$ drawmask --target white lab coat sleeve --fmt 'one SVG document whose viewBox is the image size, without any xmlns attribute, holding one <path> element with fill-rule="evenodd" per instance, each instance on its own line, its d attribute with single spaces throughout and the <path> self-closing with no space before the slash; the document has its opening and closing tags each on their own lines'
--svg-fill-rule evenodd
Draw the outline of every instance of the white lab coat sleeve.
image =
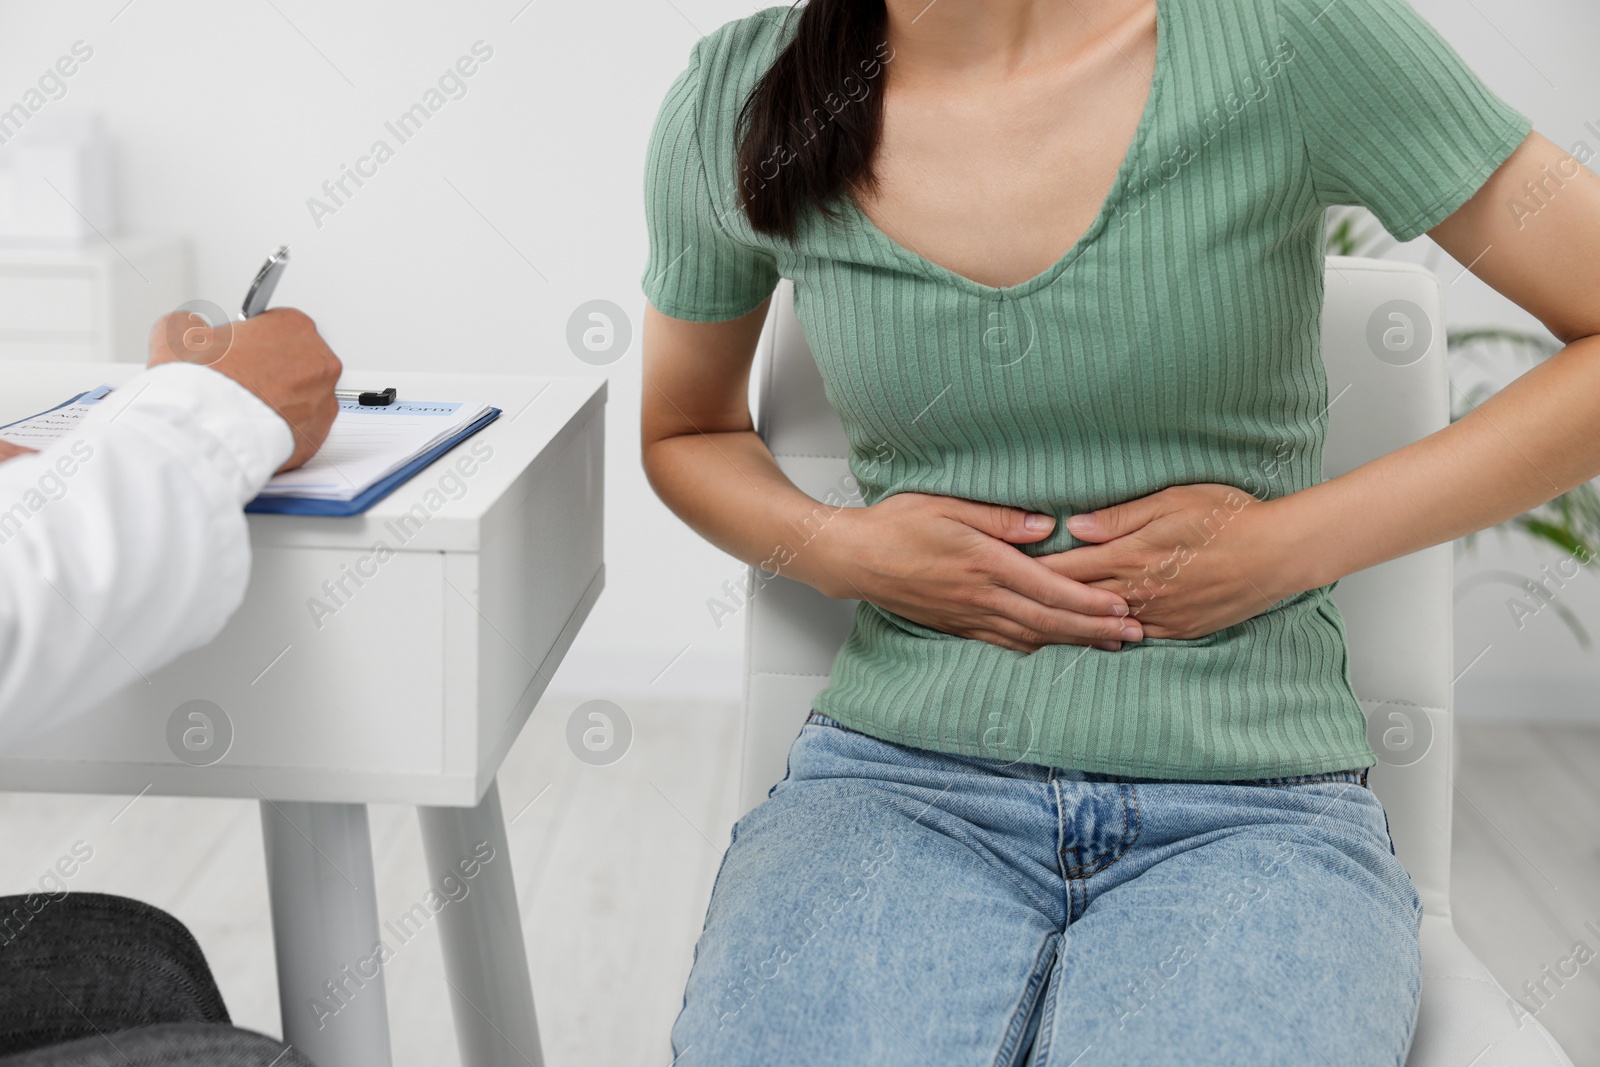
<svg viewBox="0 0 1600 1067">
<path fill-rule="evenodd" d="M 290 427 L 273 409 L 238 383 L 207 367 L 177 362 L 146 370 L 97 404 L 75 430 L 38 453 L 0 462 L 0 750 L 40 729 L 79 713 L 127 684 L 147 684 L 150 673 L 215 636 L 242 601 L 251 568 L 248 528 L 241 509 L 294 451 Z"/>
</svg>

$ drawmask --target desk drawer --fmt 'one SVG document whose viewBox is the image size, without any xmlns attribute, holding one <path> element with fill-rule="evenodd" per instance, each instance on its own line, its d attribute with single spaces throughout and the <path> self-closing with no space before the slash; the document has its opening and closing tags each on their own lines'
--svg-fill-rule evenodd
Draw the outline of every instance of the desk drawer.
<svg viewBox="0 0 1600 1067">
<path fill-rule="evenodd" d="M 197 793 L 204 778 L 250 778 L 255 771 L 384 773 L 390 775 L 438 775 L 442 766 L 444 556 L 434 552 L 397 552 L 381 564 L 352 551 L 257 548 L 251 585 L 241 608 L 213 643 L 149 675 L 151 685 L 135 684 L 80 718 L 8 754 L 31 760 L 148 764 L 159 793 L 188 792 L 183 779 L 194 779 Z M 200 699 L 216 706 L 231 727 L 232 742 L 223 756 L 208 766 L 190 766 L 178 758 L 169 742 L 169 721 L 179 707 Z"/>
<path fill-rule="evenodd" d="M 0 756 L 0 790 L 244 797 L 291 801 L 469 806 L 478 802 L 603 588 L 604 380 L 487 378 L 398 374 L 387 380 L 407 396 L 492 396 L 512 412 L 484 429 L 473 446 L 446 458 L 367 514 L 346 518 L 251 515 L 252 579 L 242 605 L 213 643 L 158 671 L 127 669 L 127 687 L 101 705 Z M 20 379 L 38 387 L 15 414 L 30 413 L 83 381 L 124 381 L 133 368 L 85 367 L 73 377 L 43 364 Z M 185 730 L 205 731 L 205 714 L 232 728 L 225 752 L 183 750 Z M 459 465 L 476 454 L 474 471 Z"/>
</svg>

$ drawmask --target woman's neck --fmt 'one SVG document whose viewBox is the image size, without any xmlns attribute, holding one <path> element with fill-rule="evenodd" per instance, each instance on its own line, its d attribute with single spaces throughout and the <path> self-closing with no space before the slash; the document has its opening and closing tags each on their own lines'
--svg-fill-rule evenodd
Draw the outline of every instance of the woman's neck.
<svg viewBox="0 0 1600 1067">
<path fill-rule="evenodd" d="M 1094 48 L 1111 47 L 1120 25 L 1143 14 L 1154 0 L 886 0 L 889 44 L 892 48 L 894 73 L 898 80 L 925 77 L 948 81 L 992 82 L 1007 79 L 1041 63 L 1055 63 Z"/>
</svg>

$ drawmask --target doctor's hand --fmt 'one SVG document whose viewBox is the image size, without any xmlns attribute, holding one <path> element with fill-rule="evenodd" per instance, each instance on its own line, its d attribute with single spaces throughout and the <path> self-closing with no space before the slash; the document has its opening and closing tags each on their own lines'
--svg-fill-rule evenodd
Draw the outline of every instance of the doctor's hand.
<svg viewBox="0 0 1600 1067">
<path fill-rule="evenodd" d="M 181 361 L 203 364 L 239 382 L 275 410 L 290 426 L 294 440 L 294 453 L 279 471 L 294 469 L 307 461 L 321 447 L 339 410 L 334 389 L 343 368 L 308 316 L 293 308 L 275 308 L 243 321 L 223 323 L 213 328 L 194 312 L 176 311 L 157 321 L 150 337 L 150 367 Z"/>
<path fill-rule="evenodd" d="M 19 455 L 29 454 L 37 451 L 25 446 L 19 445 L 0 439 L 0 463 Z"/>
<path fill-rule="evenodd" d="M 924 493 L 901 492 L 868 507 L 842 509 L 830 519 L 823 540 L 829 554 L 827 595 L 838 599 L 861 598 L 932 629 L 1028 653 L 1050 644 L 1091 645 L 1115 652 L 1124 640 L 1138 640 L 1139 626 L 1126 617 L 1129 605 L 1114 591 L 1096 589 L 1058 574 L 1013 546 L 1043 540 L 1053 530 L 1054 518 L 1042 515 L 1039 529 L 1024 526 L 1030 513 L 1022 509 Z"/>
<path fill-rule="evenodd" d="M 1244 490 L 1222 484 L 1206 483 L 1176 486 L 1087 514 L 1091 522 L 1080 530 L 1078 515 L 1067 518 L 1068 531 L 1091 544 L 1037 558 L 1052 572 L 1123 596 L 1149 638 L 1196 639 L 1262 614 L 1284 599 L 1316 586 L 1302 583 L 1307 569 L 1299 547 L 1303 542 L 1281 513 L 1284 498 L 1262 501 Z"/>
</svg>

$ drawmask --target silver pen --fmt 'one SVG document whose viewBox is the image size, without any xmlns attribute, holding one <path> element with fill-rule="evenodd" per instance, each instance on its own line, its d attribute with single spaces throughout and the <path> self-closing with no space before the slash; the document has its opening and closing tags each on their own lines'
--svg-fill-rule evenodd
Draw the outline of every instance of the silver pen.
<svg viewBox="0 0 1600 1067">
<path fill-rule="evenodd" d="M 289 250 L 287 245 L 281 245 L 269 256 L 255 277 L 242 305 L 243 318 L 249 319 L 264 311 L 270 301 L 277 284 L 287 264 Z"/>
<path fill-rule="evenodd" d="M 289 259 L 288 245 L 282 245 L 270 254 L 253 281 L 242 306 L 243 318 L 250 319 L 265 310 Z M 357 403 L 363 406 L 386 406 L 395 402 L 398 394 L 393 387 L 378 391 L 367 391 L 352 389 L 335 389 L 337 400 Z"/>
</svg>

